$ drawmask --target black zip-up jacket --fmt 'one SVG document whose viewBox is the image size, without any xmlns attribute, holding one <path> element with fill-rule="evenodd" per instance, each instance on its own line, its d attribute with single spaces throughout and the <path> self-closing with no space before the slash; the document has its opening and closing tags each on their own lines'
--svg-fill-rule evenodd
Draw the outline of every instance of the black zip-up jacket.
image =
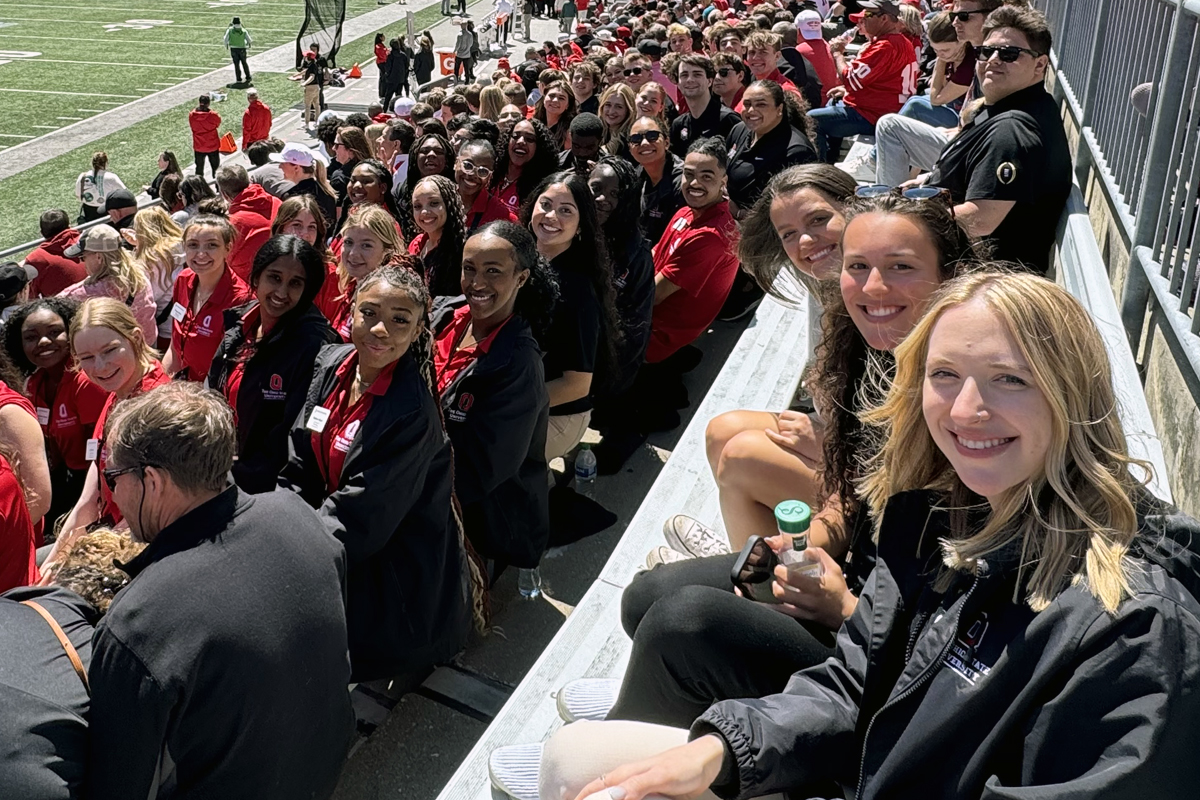
<svg viewBox="0 0 1200 800">
<path fill-rule="evenodd" d="M 804 135 L 789 125 L 785 117 L 777 126 L 753 143 L 753 132 L 743 123 L 736 124 L 726 140 L 730 148 L 728 171 L 728 196 L 740 209 L 747 210 L 761 194 L 772 177 L 786 168 L 800 164 L 817 162 L 818 158 L 814 147 Z"/>
<path fill-rule="evenodd" d="M 226 490 L 167 525 L 139 555 L 122 567 L 133 580 L 117 594 L 95 633 L 89 673 L 92 694 L 85 798 L 245 799 L 278 800 L 330 797 L 354 734 L 354 717 L 346 684 L 350 681 L 344 606 L 346 553 L 303 502 L 285 492 L 249 496 L 230 484 Z"/>
<path fill-rule="evenodd" d="M 526 319 L 515 315 L 505 323 L 487 351 L 456 375 L 441 395 L 443 418 L 454 449 L 455 490 L 463 510 L 464 526 L 473 546 L 483 557 L 520 568 L 536 568 L 549 538 L 547 463 L 545 457 L 549 402 L 540 350 Z M 460 297 L 439 299 L 434 311 L 433 326 L 436 336 L 451 322 L 455 310 L 466 302 Z"/>
<path fill-rule="evenodd" d="M 339 338 L 321 313 L 311 304 L 306 312 L 275 328 L 258 344 L 253 355 L 245 365 L 237 399 L 238 456 L 232 471 L 235 482 L 244 491 L 254 494 L 272 491 L 288 457 L 288 434 L 304 403 L 317 354 L 323 346 L 334 343 Z M 235 359 L 245 339 L 242 318 L 259 302 L 255 300 L 224 312 L 225 334 L 214 358 L 207 380 L 210 387 L 223 394 L 225 384 L 236 363 Z"/>
<path fill-rule="evenodd" d="M 605 395 L 614 396 L 630 388 L 643 362 L 650 337 L 655 291 L 653 258 L 650 245 L 639 230 L 628 232 L 624 239 L 623 252 L 612 250 L 613 282 L 616 293 L 615 303 L 622 324 L 623 340 L 617 349 L 617 361 L 615 373 L 604 390 Z"/>
<path fill-rule="evenodd" d="M 305 403 L 290 432 L 289 461 L 280 477 L 280 486 L 296 492 L 316 510 L 326 529 L 345 545 L 347 560 L 347 618 L 353 680 L 362 681 L 420 672 L 453 657 L 465 643 L 469 625 L 468 581 L 465 558 L 451 510 L 451 445 L 442 427 L 436 404 L 410 352 L 396 364 L 388 392 L 375 398 L 344 460 L 340 489 L 329 496 L 312 450 L 312 433 L 306 426 L 314 407 L 327 401 L 336 383 L 336 371 L 353 350 L 353 345 L 329 345 L 320 351 Z"/>
<path fill-rule="evenodd" d="M 1157 507 L 1142 515 L 1142 533 L 1134 543 L 1133 595 L 1110 616 L 1081 583 L 1064 590 L 1043 612 L 1035 613 L 1015 594 L 1019 547 L 981 565 L 978 576 L 962 575 L 943 596 L 930 588 L 939 560 L 938 539 L 949 535 L 948 512 L 937 507 L 934 493 L 914 490 L 890 499 L 880 533 L 880 558 L 855 611 L 839 632 L 835 653 L 826 663 L 794 674 L 783 693 L 759 699 L 719 702 L 695 722 L 692 737 L 717 732 L 727 744 L 726 765 L 713 790 L 722 797 L 755 797 L 783 790 L 799 795 L 818 782 L 836 781 L 862 798 L 977 798 L 1017 800 L 1196 798 L 1200 780 L 1200 606 L 1195 599 L 1200 580 L 1193 548 L 1200 543 L 1200 525 L 1172 509 Z"/>
</svg>

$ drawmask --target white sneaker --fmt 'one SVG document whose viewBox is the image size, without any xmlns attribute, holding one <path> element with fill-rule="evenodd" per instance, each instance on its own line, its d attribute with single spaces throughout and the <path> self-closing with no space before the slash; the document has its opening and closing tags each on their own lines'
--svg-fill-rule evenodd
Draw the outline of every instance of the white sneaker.
<svg viewBox="0 0 1200 800">
<path fill-rule="evenodd" d="M 582 678 L 567 683 L 558 693 L 556 700 L 557 709 L 561 718 L 568 723 L 583 720 L 601 721 L 605 719 L 608 713 L 617 701 L 622 683 L 620 679 L 610 678 Z"/>
<path fill-rule="evenodd" d="M 652 569 L 661 564 L 668 564 L 691 559 L 691 555 L 685 554 L 666 546 L 658 546 L 649 552 L 645 561 L 647 569 Z"/>
<path fill-rule="evenodd" d="M 490 781 L 494 787 L 515 800 L 539 800 L 539 777 L 544 743 L 502 746 L 492 751 L 489 755 L 488 768 Z"/>
<path fill-rule="evenodd" d="M 846 160 L 836 165 L 840 169 L 848 173 L 860 183 L 876 184 L 877 166 L 874 147 L 867 146 L 860 149 L 859 153 L 849 155 Z"/>
<path fill-rule="evenodd" d="M 687 515 L 677 514 L 667 520 L 664 524 L 663 532 L 669 546 L 673 549 L 694 558 L 705 557 L 731 553 L 731 548 L 726 537 Z"/>
</svg>

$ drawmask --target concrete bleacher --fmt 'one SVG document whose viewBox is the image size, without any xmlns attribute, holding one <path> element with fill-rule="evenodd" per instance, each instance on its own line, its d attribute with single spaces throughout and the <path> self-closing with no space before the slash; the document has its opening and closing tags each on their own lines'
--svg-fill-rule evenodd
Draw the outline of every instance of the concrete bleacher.
<svg viewBox="0 0 1200 800">
<path fill-rule="evenodd" d="M 489 785 L 488 756 L 497 746 L 544 741 L 562 725 L 556 706 L 556 692 L 569 681 L 583 677 L 622 677 L 631 645 L 620 624 L 620 596 L 652 548 L 664 544 L 661 522 L 674 513 L 686 512 L 723 531 L 716 487 L 705 456 L 704 437 L 706 423 L 719 413 L 740 408 L 778 410 L 789 406 L 812 347 L 814 304 L 788 308 L 768 298 L 758 310 L 752 325 L 745 331 L 600 575 L 441 792 L 437 800 L 479 800 L 503 796 Z M 1086 208 L 1076 186 L 1060 221 L 1055 262 L 1058 281 L 1087 307 L 1105 340 L 1113 367 L 1113 378 L 1131 454 L 1150 463 L 1155 473 L 1149 487 L 1160 499 L 1171 500 L 1161 444 L 1155 431 Z M 796 296 L 804 290 L 789 286 L 789 295 Z"/>
</svg>

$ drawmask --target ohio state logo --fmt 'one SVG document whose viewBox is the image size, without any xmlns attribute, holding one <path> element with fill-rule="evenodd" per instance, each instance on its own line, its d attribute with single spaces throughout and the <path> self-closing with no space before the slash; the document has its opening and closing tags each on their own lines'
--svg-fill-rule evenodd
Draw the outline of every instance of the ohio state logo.
<svg viewBox="0 0 1200 800">
<path fill-rule="evenodd" d="M 277 374 L 272 374 L 270 378 L 270 388 L 275 391 L 279 391 L 282 389 L 283 383 L 281 376 Z"/>
<path fill-rule="evenodd" d="M 361 426 L 361 422 L 357 420 L 354 420 L 347 425 L 343 433 L 344 438 L 351 440 L 355 438 Z"/>
<path fill-rule="evenodd" d="M 458 405 L 461 411 L 466 412 L 473 406 L 474 398 L 470 393 L 463 393 L 459 398 Z"/>
<path fill-rule="evenodd" d="M 68 411 L 65 403 L 60 403 L 58 411 L 59 418 L 66 418 L 68 415 Z"/>
</svg>

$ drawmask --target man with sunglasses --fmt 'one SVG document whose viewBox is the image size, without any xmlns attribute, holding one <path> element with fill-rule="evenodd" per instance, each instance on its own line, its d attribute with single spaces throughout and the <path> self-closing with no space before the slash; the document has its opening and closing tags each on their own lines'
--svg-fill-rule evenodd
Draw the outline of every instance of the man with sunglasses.
<svg viewBox="0 0 1200 800">
<path fill-rule="evenodd" d="M 837 163 L 842 141 L 845 136 L 874 134 L 876 122 L 885 114 L 897 112 L 908 98 L 915 93 L 919 68 L 915 49 L 918 43 L 906 35 L 899 19 L 899 7 L 895 0 L 860 0 L 861 13 L 851 15 L 851 20 L 860 26 L 871 41 L 852 62 L 845 59 L 845 39 L 836 39 L 830 46 L 843 85 L 828 88 L 829 103 L 825 107 L 812 110 L 810 116 L 816 124 L 816 139 L 821 155 L 827 163 Z"/>
<path fill-rule="evenodd" d="M 994 246 L 993 258 L 1019 263 L 1032 272 L 1045 273 L 1050 265 L 1050 251 L 1071 184 L 1071 158 L 1057 103 L 1042 85 L 1049 66 L 1051 34 L 1044 16 L 1033 9 L 1005 6 L 988 15 L 978 56 L 984 105 L 943 150 L 927 183 L 951 191 L 956 217 L 972 236 L 988 239 Z"/>
<path fill-rule="evenodd" d="M 332 795 L 354 731 L 344 603 L 345 551 L 298 496 L 286 491 L 246 496 L 229 479 L 237 443 L 232 414 L 222 397 L 193 383 L 172 382 L 121 404 L 107 427 L 109 455 L 103 475 L 136 540 L 148 546 L 122 567 L 132 580 L 114 599 L 94 635 L 89 677 L 91 693 L 87 774 L 90 797 L 250 797 L 281 800 Z"/>
<path fill-rule="evenodd" d="M 713 91 L 714 80 L 716 73 L 713 62 L 707 56 L 695 53 L 690 53 L 679 57 L 675 78 L 682 98 L 686 102 L 687 112 L 683 113 L 672 122 L 670 133 L 670 150 L 677 156 L 683 158 L 691 144 L 700 139 L 715 136 L 725 139 L 740 120 L 738 114 L 723 104 Z"/>
<path fill-rule="evenodd" d="M 712 60 L 715 72 L 712 89 L 725 107 L 733 109 L 740 104 L 747 85 L 743 78 L 745 68 L 740 56 L 735 53 L 722 51 L 714 54 Z"/>
</svg>

